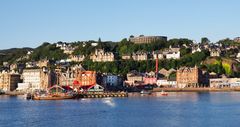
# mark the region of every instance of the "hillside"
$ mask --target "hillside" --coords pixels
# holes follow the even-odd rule
[[[21,57],[25,56],[28,51],[32,51],[34,49],[26,47],[24,48],[14,48],[2,50],[0,50],[0,66],[2,63],[7,61],[7,62],[11,63],[18,59],[18,58],[22,58]]]
[[[239,73],[240,69],[239,62],[233,59],[230,58],[210,57],[208,58],[204,61],[203,60],[203,65],[206,65],[208,68],[208,70],[218,73],[225,73],[225,74],[230,76],[234,74]]]

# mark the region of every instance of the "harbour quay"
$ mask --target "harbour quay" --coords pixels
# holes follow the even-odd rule
[[[76,94],[75,99],[84,98],[100,98],[115,97],[128,97],[128,93],[126,92],[80,92]]]

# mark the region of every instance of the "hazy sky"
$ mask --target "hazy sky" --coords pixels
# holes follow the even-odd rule
[[[118,41],[131,35],[138,35],[142,34],[147,35],[164,35],[170,38],[188,38],[199,41],[201,37],[207,36],[212,41],[216,41],[227,37],[232,38],[240,35],[240,18],[239,14],[240,10],[240,0],[0,0],[0,49],[16,47],[35,47],[46,41],[51,43],[59,41],[95,40],[97,40],[100,36],[102,40],[107,40]]]

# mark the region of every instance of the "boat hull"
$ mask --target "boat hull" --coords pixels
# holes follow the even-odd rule
[[[34,95],[33,100],[59,100],[72,99],[75,97],[71,96],[54,96],[40,97],[35,96]]]

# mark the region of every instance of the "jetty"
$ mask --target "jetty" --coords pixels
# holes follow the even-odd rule
[[[81,92],[77,93],[75,97],[76,99],[83,98],[99,98],[114,97],[128,97],[128,93],[126,92]]]

